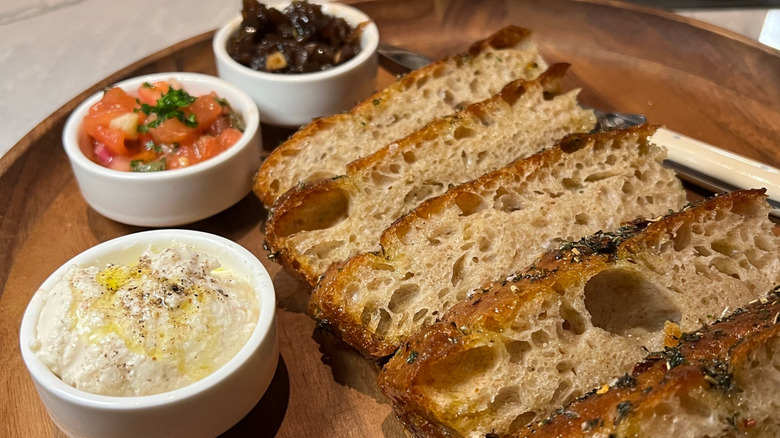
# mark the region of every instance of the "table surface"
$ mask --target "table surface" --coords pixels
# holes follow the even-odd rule
[[[0,4],[0,71],[0,115],[4,127],[0,131],[0,158],[26,134],[48,116],[74,97],[100,80],[130,64],[166,47],[219,26],[239,13],[241,0],[167,0],[162,3],[152,0],[126,2],[99,0],[3,0]],[[757,40],[767,15],[767,9],[729,9],[677,11],[681,14],[720,26]]]

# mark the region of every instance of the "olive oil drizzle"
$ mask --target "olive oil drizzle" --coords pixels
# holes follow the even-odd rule
[[[217,322],[207,308],[209,300],[223,299],[218,292],[200,283],[185,284],[181,279],[160,277],[143,259],[135,266],[119,265],[110,265],[96,275],[94,281],[100,293],[89,297],[75,285],[71,285],[74,299],[70,308],[72,322],[83,341],[89,344],[99,344],[111,337],[116,337],[133,353],[169,364],[195,382],[214,371],[214,360],[219,347],[217,340],[214,336],[207,336]],[[193,357],[187,346],[195,343],[205,343],[205,347]]]

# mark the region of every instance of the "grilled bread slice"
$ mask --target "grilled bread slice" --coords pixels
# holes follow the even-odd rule
[[[780,397],[776,394],[780,384],[780,324],[777,317],[780,312],[780,293],[775,289],[765,297],[737,310],[728,317],[695,332],[682,334],[680,344],[649,355],[634,367],[633,371],[607,385],[591,391],[587,396],[559,410],[550,418],[521,430],[516,436],[529,438],[578,437],[680,437],[729,436],[780,437]]]
[[[472,103],[484,100],[495,94],[511,81],[518,79],[533,79],[546,70],[547,65],[538,52],[529,30],[509,25],[483,41],[477,42],[465,53],[440,60],[409,74],[357,105],[348,113],[335,115],[314,120],[273,151],[262,164],[254,180],[253,190],[268,208],[285,192],[300,183],[344,174],[347,164],[415,131],[431,121],[452,113]]]
[[[599,233],[546,255],[522,275],[512,275],[457,305],[439,321],[408,340],[384,368],[379,377],[381,389],[392,400],[398,417],[419,436],[484,436],[489,433],[503,435],[550,414],[555,409],[600,384],[625,374],[644,356],[643,348],[653,351],[662,349],[667,321],[677,324],[682,331],[692,331],[716,318],[724,312],[754,300],[780,282],[780,239],[774,235],[763,190],[736,192],[711,199],[658,220],[633,222],[614,233]]]
[[[439,318],[446,310],[485,283],[532,264],[537,256],[560,239],[578,239],[602,229],[612,229],[639,216],[652,217],[683,207],[686,195],[673,172],[661,166],[666,151],[647,140],[657,127],[643,126],[632,129],[592,135],[573,135],[552,148],[450,190],[443,196],[429,200],[387,229],[381,236],[382,252],[360,254],[338,268],[331,269],[310,299],[310,314],[326,323],[346,341],[369,356],[390,355],[405,338]]]
[[[345,176],[304,185],[287,193],[274,205],[273,212],[266,225],[267,245],[285,267],[299,273],[313,286],[331,264],[343,261],[358,253],[379,249],[379,235],[396,219],[428,198],[443,194],[450,185],[464,182],[555,144],[557,140],[572,132],[589,132],[596,124],[592,111],[583,109],[576,102],[577,90],[561,95],[559,83],[568,66],[564,64],[556,64],[534,81],[513,81],[491,98],[469,106],[456,114],[434,121],[412,134],[348,165]]]

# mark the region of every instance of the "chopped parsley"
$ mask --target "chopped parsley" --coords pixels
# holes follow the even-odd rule
[[[162,148],[161,146],[156,144],[151,140],[150,140],[145,144],[145,148],[148,150],[152,150],[157,153],[162,153]]]
[[[667,369],[671,369],[686,363],[685,358],[682,354],[680,350],[676,348],[665,347],[663,354],[665,356],[667,367]]]
[[[617,405],[616,410],[617,408],[617,414],[615,424],[617,424],[627,416],[633,409],[633,403],[630,401],[623,401]]]
[[[166,161],[164,157],[162,158],[145,164],[142,160],[135,160],[131,161],[130,165],[131,171],[136,172],[148,172],[161,171],[166,169]]]
[[[637,379],[631,376],[626,373],[626,374],[618,379],[615,385],[618,388],[622,389],[631,388],[635,387],[637,383]]]
[[[596,428],[603,426],[603,420],[599,417],[587,420],[581,424],[581,428],[583,432],[587,432]]]
[[[187,107],[197,99],[182,89],[177,89],[170,87],[167,93],[163,94],[157,102],[156,106],[152,106],[145,103],[141,105],[140,111],[147,115],[155,114],[156,118],[151,122],[138,126],[138,131],[145,134],[149,129],[158,127],[163,122],[169,119],[175,118],[179,120],[188,127],[192,128],[198,125],[195,114],[185,115],[181,108]]]
[[[728,364],[718,359],[713,359],[711,362],[702,366],[702,370],[705,381],[706,381],[715,388],[726,391],[732,388],[732,375],[729,371]]]

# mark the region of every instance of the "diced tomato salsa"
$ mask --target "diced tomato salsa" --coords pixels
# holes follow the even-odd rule
[[[181,168],[206,160],[219,154],[235,144],[241,136],[244,128],[240,115],[233,111],[227,102],[213,93],[196,97],[190,95],[175,82],[144,83],[137,89],[137,97],[133,97],[118,87],[108,89],[101,100],[92,106],[84,119],[83,127],[88,137],[95,161],[108,168],[125,171],[154,171]]]

